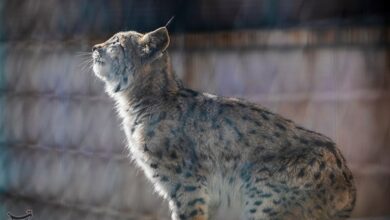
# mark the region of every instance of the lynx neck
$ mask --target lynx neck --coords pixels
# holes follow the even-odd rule
[[[166,97],[176,94],[180,87],[172,70],[170,60],[168,54],[164,54],[162,57],[134,72],[134,77],[129,88],[121,92],[111,94],[116,102],[118,111],[122,118],[131,114],[136,114],[140,112],[148,112],[156,110],[166,99]]]

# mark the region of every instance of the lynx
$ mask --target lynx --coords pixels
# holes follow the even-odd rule
[[[106,41],[93,47],[93,72],[105,83],[106,91],[115,101],[117,112],[122,120],[128,143],[128,147],[132,158],[153,184],[155,189],[164,199],[168,200],[173,220],[203,220],[212,219],[220,205],[230,199],[239,203],[242,219],[253,220],[270,219],[344,219],[349,217],[355,203],[356,191],[352,175],[343,156],[333,141],[323,135],[299,126],[293,122],[258,105],[240,99],[223,97],[195,91],[184,87],[173,73],[169,56],[167,50],[170,40],[168,32],[164,26],[151,32],[144,34],[133,31],[119,32]]]

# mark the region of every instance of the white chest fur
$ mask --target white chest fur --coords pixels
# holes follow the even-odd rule
[[[130,152],[130,156],[136,163],[145,173],[146,176],[150,179],[151,179],[153,175],[153,171],[148,164],[149,159],[149,155],[145,152],[145,143],[142,134],[142,125],[139,125],[135,128],[133,128],[132,123],[131,123],[125,119],[123,123],[123,127],[126,135],[127,141],[127,147],[129,148]]]

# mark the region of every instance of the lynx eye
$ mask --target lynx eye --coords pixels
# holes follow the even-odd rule
[[[111,44],[112,45],[117,45],[121,42],[119,42],[119,37],[117,36],[115,36],[112,41]]]

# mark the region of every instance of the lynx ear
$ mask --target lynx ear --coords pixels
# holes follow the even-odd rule
[[[168,31],[165,27],[162,27],[155,30],[144,35],[141,39],[140,46],[141,44],[141,56],[143,60],[148,61],[152,61],[157,58],[161,56],[163,52],[167,49],[168,46],[170,41]]]

